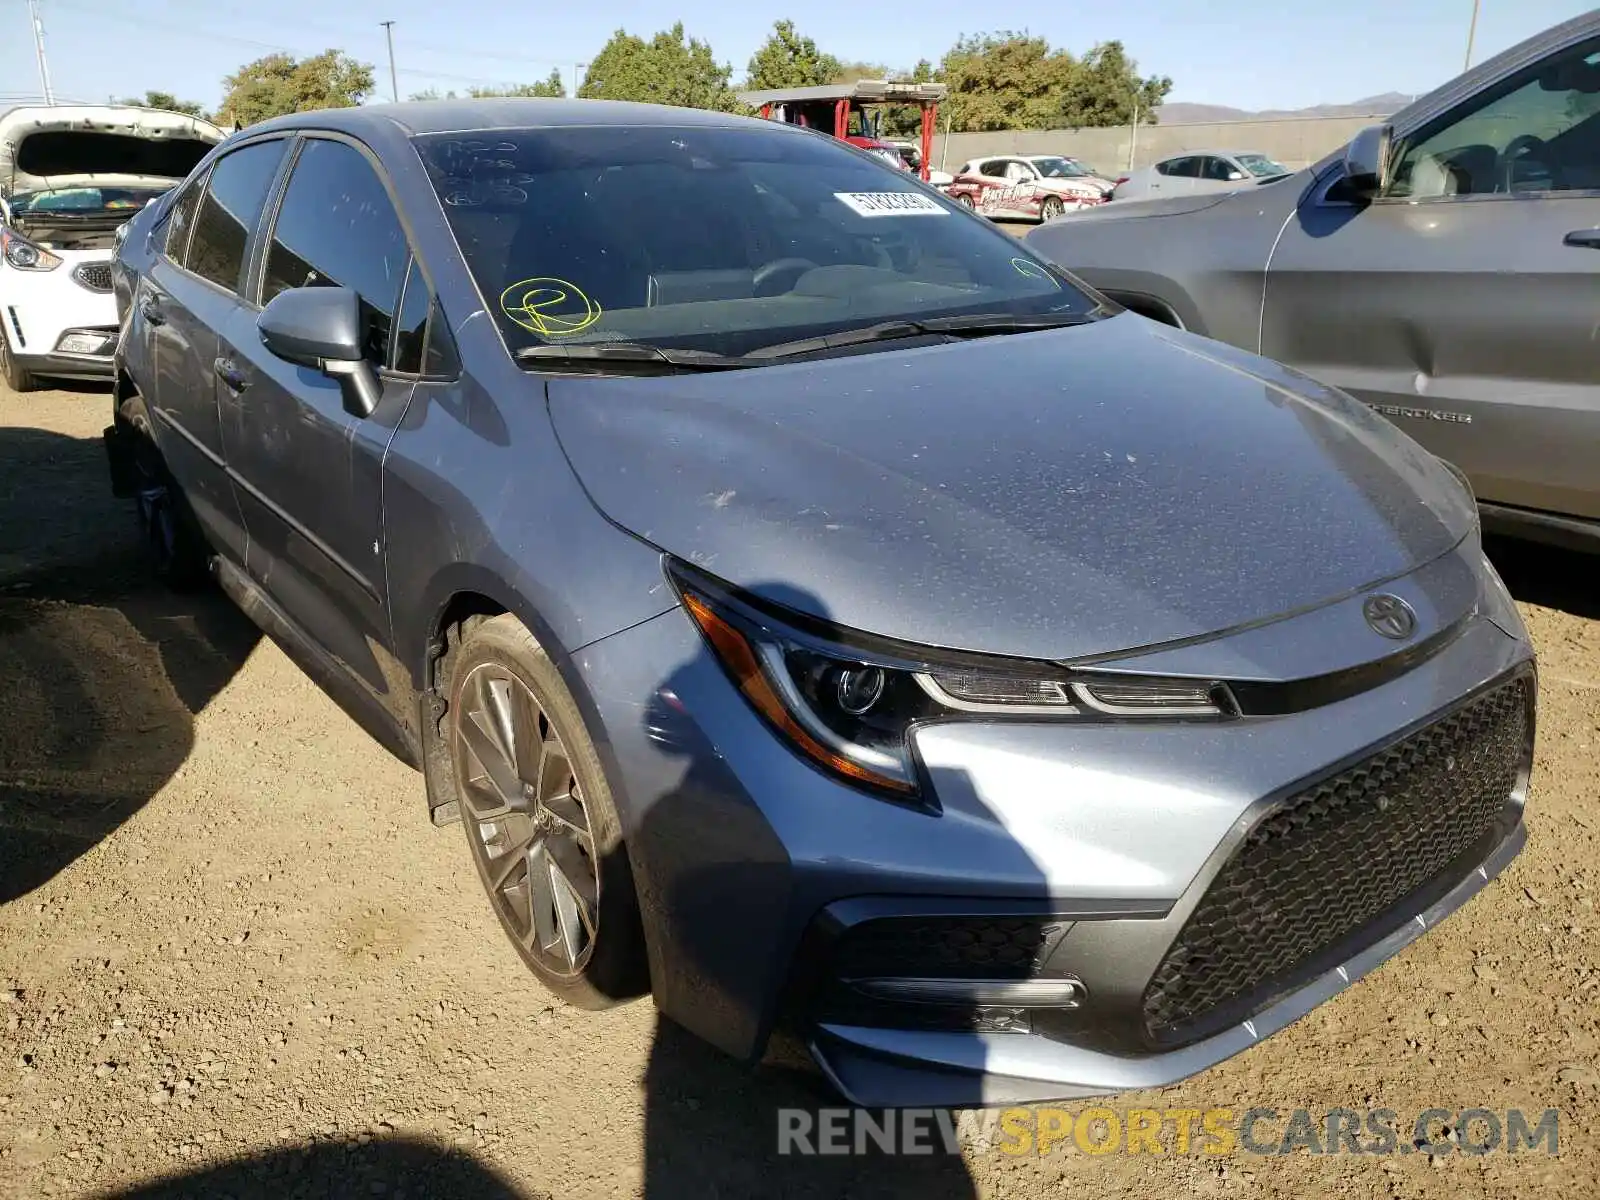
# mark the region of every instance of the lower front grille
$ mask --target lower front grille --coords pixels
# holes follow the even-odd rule
[[[1481,851],[1504,813],[1523,766],[1531,716],[1531,680],[1525,676],[1499,686],[1365,760],[1283,800],[1255,825],[1209,887],[1146,986],[1142,1001],[1146,1037],[1168,1046],[1202,1036],[1223,1022],[1247,1015],[1289,987],[1298,985],[1319,956],[1436,880],[1471,868],[1466,856]]]
[[[1043,916],[948,916],[944,917],[892,917],[869,920],[845,932],[835,952],[833,972],[838,978],[899,977],[1026,979],[1036,975],[1072,922],[1063,918]]]
[[[112,269],[110,262],[90,262],[81,264],[73,270],[73,277],[87,290],[100,293],[110,293],[113,289]]]

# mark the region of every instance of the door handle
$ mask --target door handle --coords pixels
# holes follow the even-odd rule
[[[1600,249],[1600,227],[1586,229],[1582,229],[1569,232],[1564,239],[1564,245],[1582,248]]]
[[[165,318],[158,302],[153,295],[145,293],[140,296],[139,305],[140,313],[149,324],[156,325],[164,324]]]
[[[248,386],[248,380],[231,359],[219,356],[214,363],[214,372],[224,385],[234,394],[242,393]]]

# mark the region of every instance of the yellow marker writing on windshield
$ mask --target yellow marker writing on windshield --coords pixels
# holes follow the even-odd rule
[[[503,291],[500,300],[502,311],[518,326],[536,334],[547,337],[572,335],[592,325],[602,314],[602,308],[573,283],[553,277],[535,277],[512,284]]]

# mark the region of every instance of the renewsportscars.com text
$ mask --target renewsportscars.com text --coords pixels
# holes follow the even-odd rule
[[[1287,1154],[1428,1155],[1559,1152],[1559,1112],[1553,1108],[1530,1114],[1518,1109],[1434,1107],[1406,1117],[1391,1108],[1310,1110],[1262,1107],[1195,1109],[1114,1108],[1100,1106],[1071,1110],[1051,1106],[977,1110],[920,1109],[872,1110],[841,1108],[777,1110],[778,1152],[783,1155],[956,1154],[967,1149],[1017,1155],[1044,1155],[1052,1153],[1184,1155]]]

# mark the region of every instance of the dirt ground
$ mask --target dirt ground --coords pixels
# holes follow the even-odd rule
[[[769,1068],[749,1074],[659,1022],[647,1001],[600,1015],[565,1009],[524,973],[480,893],[457,827],[430,827],[418,777],[380,750],[219,596],[173,598],[144,580],[131,513],[108,496],[98,438],[109,408],[104,393],[88,389],[18,396],[0,393],[0,932],[0,1195],[691,1197],[889,1195],[952,1197],[1128,1196],[1576,1197],[1600,1195],[1600,961],[1600,765],[1600,577],[1592,561],[1518,546],[1495,551],[1529,618],[1541,655],[1542,699],[1529,848],[1506,874],[1445,925],[1330,1004],[1240,1058],[1178,1086],[1113,1102],[1161,1109],[1391,1107],[1407,1121],[1423,1108],[1560,1109],[1560,1152],[1374,1156],[1090,1155],[1070,1146],[1043,1159],[974,1148],[957,1158],[777,1158],[775,1109],[828,1102],[810,1081]]]

